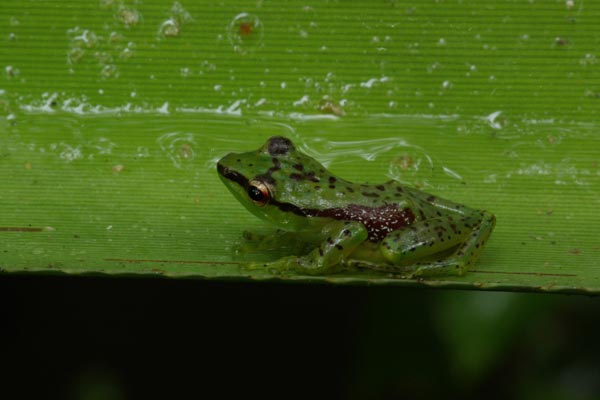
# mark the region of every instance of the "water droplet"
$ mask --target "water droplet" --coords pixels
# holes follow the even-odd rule
[[[346,115],[341,102],[339,104],[330,99],[326,97],[319,103],[318,110],[325,114],[330,114],[338,116],[342,116]]]
[[[121,5],[118,9],[116,15],[117,19],[119,19],[125,26],[129,28],[136,25],[140,22],[141,18],[141,14],[134,8]]]
[[[84,50],[78,47],[77,47],[70,49],[67,55],[67,60],[69,64],[73,64],[78,63],[85,54]]]
[[[80,147],[74,147],[68,144],[60,142],[60,146],[62,151],[59,154],[59,158],[69,162],[83,158],[83,154]]]
[[[257,16],[246,13],[242,13],[234,17],[227,27],[227,36],[235,51],[241,54],[245,54],[256,50],[262,43],[263,36],[264,32],[262,23]]]
[[[105,79],[111,79],[118,78],[119,76],[119,71],[117,66],[113,64],[106,64],[102,69],[100,73],[101,77]]]
[[[191,14],[186,10],[183,7],[179,2],[174,2],[171,8],[169,18],[164,21],[160,26],[158,32],[158,36],[159,38],[175,37],[179,35],[184,24],[185,24],[193,20]]]
[[[7,78],[14,78],[19,76],[20,74],[20,70],[10,65],[9,65],[5,67],[5,71]]]
[[[589,53],[586,53],[584,57],[579,60],[579,64],[583,66],[585,66],[594,65],[598,63],[597,57],[593,54]]]
[[[159,34],[160,36],[169,37],[173,37],[178,36],[180,31],[180,26],[174,19],[170,18],[168,19],[162,23],[159,29]]]
[[[70,38],[70,47],[67,53],[67,60],[69,64],[76,64],[83,58],[87,51],[92,49],[97,48],[102,38],[97,36],[93,31],[86,29],[82,29],[79,27],[75,27],[75,28],[67,30],[67,34]]]
[[[121,33],[115,32],[114,31],[110,33],[109,37],[109,41],[112,43],[118,43],[122,41],[123,39],[123,35],[119,34]]]
[[[196,156],[195,149],[197,146],[194,135],[190,133],[172,132],[173,133],[168,133],[161,136],[157,139],[158,144],[161,149],[171,161],[174,167],[179,169],[184,167],[191,168],[193,164],[192,162]]]
[[[175,1],[172,6],[170,11],[171,13],[171,17],[175,20],[181,25],[184,23],[191,22],[193,19],[190,13],[186,10],[184,8],[179,2]]]
[[[136,45],[132,42],[129,42],[127,46],[119,53],[119,58],[125,60],[129,59],[133,56],[134,52],[133,50],[135,46]]]
[[[105,65],[109,64],[113,62],[113,58],[111,54],[107,52],[103,51],[99,51],[94,53],[94,57],[98,60],[99,65]]]
[[[74,42],[81,45],[83,47],[90,48],[90,49],[95,47],[98,43],[98,38],[96,34],[92,31],[86,30],[84,30],[81,35],[78,36],[74,38],[73,39]]]

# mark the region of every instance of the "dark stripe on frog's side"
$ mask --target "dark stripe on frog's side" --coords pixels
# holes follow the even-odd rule
[[[367,228],[369,241],[378,242],[384,238],[390,233],[403,227],[411,225],[415,220],[415,216],[410,208],[399,209],[397,205],[393,204],[389,204],[377,207],[371,207],[354,204],[350,204],[343,208],[333,208],[321,210],[316,210],[310,209],[304,210],[300,210],[301,214],[310,217],[325,217],[339,220],[356,221],[362,223]]]
[[[374,207],[352,204],[342,208],[330,208],[321,210],[317,209],[301,208],[290,203],[280,202],[275,199],[271,199],[269,204],[276,207],[284,212],[290,212],[297,215],[305,217],[319,217],[360,222],[367,228],[368,234],[368,239],[374,242],[380,241],[389,233],[403,227],[411,225],[415,220],[415,216],[410,208],[399,209],[396,205],[390,204]],[[217,167],[219,173],[226,178],[235,182],[247,189],[249,180],[241,174],[218,164]],[[262,178],[272,178],[269,176],[263,176]]]

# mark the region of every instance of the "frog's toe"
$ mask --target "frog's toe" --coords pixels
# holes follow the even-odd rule
[[[253,271],[266,268],[264,267],[267,265],[263,263],[248,263],[243,266],[244,269],[249,271]]]
[[[278,274],[282,274],[294,269],[298,264],[298,257],[291,256],[289,257],[285,257],[279,260],[267,264],[266,267],[270,272]]]
[[[252,271],[263,270],[273,274],[283,274],[292,270],[297,263],[297,257],[287,257],[278,261],[263,263],[249,263],[245,265],[245,269]]]
[[[409,275],[413,279],[420,279],[428,277],[443,275],[450,275],[461,276],[466,273],[467,269],[464,263],[453,259],[449,259],[447,260],[442,260],[427,264],[420,265]]]
[[[259,242],[263,240],[264,240],[265,236],[251,231],[246,230],[242,232],[242,236],[243,240],[247,242]]]

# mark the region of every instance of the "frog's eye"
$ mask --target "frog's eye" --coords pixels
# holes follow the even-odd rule
[[[258,180],[254,180],[249,182],[248,190],[247,192],[249,197],[256,205],[261,207],[267,204],[271,197],[270,192],[268,186],[264,183]]]

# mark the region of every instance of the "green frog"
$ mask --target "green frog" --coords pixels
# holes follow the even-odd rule
[[[251,268],[265,267],[272,272],[292,271],[303,274],[322,275],[351,269],[364,268],[412,277],[422,277],[436,275],[463,275],[477,260],[495,225],[495,216],[489,212],[468,207],[399,183],[393,180],[380,184],[356,184],[334,175],[316,160],[298,150],[289,138],[274,136],[256,151],[228,154],[218,162],[217,168],[220,178],[235,197],[253,214],[280,227],[277,240],[288,243],[309,243],[309,250],[306,254],[289,256],[264,264],[251,264]]]

